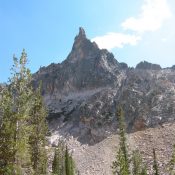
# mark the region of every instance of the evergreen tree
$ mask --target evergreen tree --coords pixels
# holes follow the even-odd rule
[[[61,154],[60,149],[58,146],[55,150],[54,157],[52,164],[52,171],[53,175],[62,175],[61,172],[62,166],[61,162],[63,160],[59,158],[61,158]]]
[[[34,171],[36,175],[40,174],[41,175],[45,175],[47,171],[47,157],[45,147],[45,138],[47,130],[46,123],[46,118],[47,112],[45,108],[43,103],[40,88],[41,90],[41,85],[33,94],[30,112],[31,117],[30,120],[31,130],[29,138],[30,147],[31,157],[32,166]]]
[[[70,173],[71,171],[70,175],[74,175],[75,173],[75,163],[73,159],[72,155],[70,155]]]
[[[9,91],[7,87],[5,87],[1,93],[0,109],[2,118],[0,126],[0,174],[6,174],[8,175],[13,174],[15,168],[14,165],[15,149],[14,150],[15,145],[14,138],[14,134],[15,124],[9,119],[11,119],[13,115],[12,108],[13,104],[12,103],[12,95]]]
[[[65,167],[66,175],[71,175],[71,164],[70,157],[67,146],[66,145],[65,156]]]
[[[41,95],[39,87],[34,93],[31,82],[32,78],[31,75],[30,70],[26,68],[27,60],[27,55],[24,49],[19,60],[14,56],[14,64],[12,68],[12,78],[9,79],[9,85],[3,88],[0,95],[0,114],[1,118],[0,129],[0,174],[7,175],[22,175],[26,173],[29,175],[32,174],[39,175],[45,175],[47,167],[47,159],[45,147],[45,137],[47,128],[46,125],[46,117],[47,113],[43,104]]]
[[[154,175],[159,175],[158,166],[156,154],[154,147],[153,150],[153,167]]]
[[[136,175],[140,175],[142,170],[142,160],[138,150],[134,151],[133,150],[132,157],[132,162],[133,166],[132,169],[132,174]]]
[[[121,107],[120,106],[117,110],[116,115],[118,117],[119,125],[119,138],[120,136],[119,150],[116,157],[116,160],[114,161],[112,166],[113,172],[114,175],[116,174],[121,175],[128,175],[130,174],[129,167],[129,157],[127,148],[126,137],[125,124],[124,117],[124,113]]]
[[[60,169],[61,175],[66,175],[65,160],[65,153],[66,147],[64,142],[60,141],[58,145],[59,146],[60,154],[60,161],[61,159],[60,165]]]
[[[63,142],[60,142],[55,150],[54,158],[52,164],[52,174],[55,175],[75,175],[75,165],[72,155],[69,153],[68,148]]]
[[[148,174],[146,172],[146,168],[143,164],[141,156],[138,150],[134,151],[133,150],[132,156],[132,160],[131,158],[132,164],[132,174],[135,175],[143,175]]]
[[[26,68],[27,58],[26,54],[24,49],[19,61],[15,56],[14,59],[14,64],[12,68],[12,78],[9,79],[9,86],[2,91],[1,100],[1,106],[0,108],[2,119],[0,131],[1,138],[0,143],[0,157],[1,163],[0,168],[3,173],[1,174],[7,174],[22,175],[27,169],[28,173],[31,173],[29,149],[28,140],[29,127],[27,123],[29,119],[29,113],[30,105],[29,103],[32,92],[31,81],[31,75],[29,69]]]

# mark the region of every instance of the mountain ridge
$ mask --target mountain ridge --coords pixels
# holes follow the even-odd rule
[[[72,49],[66,60],[58,64],[52,64],[47,67],[41,69],[33,75],[33,83],[35,87],[41,79],[43,84],[42,94],[45,102],[49,110],[49,114],[48,118],[51,131],[60,131],[63,135],[67,134],[77,138],[82,143],[94,144],[101,141],[112,133],[117,133],[118,123],[116,118],[115,118],[116,106],[122,105],[125,112],[127,128],[127,132],[133,132],[150,127],[154,127],[166,122],[174,121],[175,117],[175,72],[173,68],[169,68],[163,69],[158,65],[146,62],[142,62],[137,65],[136,68],[129,68],[126,63],[119,63],[115,58],[113,54],[104,49],[99,49],[96,43],[90,41],[86,36],[84,29],[80,27],[79,33],[75,38]]]

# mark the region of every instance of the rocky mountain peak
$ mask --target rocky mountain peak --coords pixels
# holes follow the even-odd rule
[[[78,64],[78,68],[81,65],[82,65],[83,69],[86,69],[84,65],[86,64],[86,66],[90,64],[91,66],[91,68],[98,65],[97,69],[94,69],[95,73],[98,69],[98,67],[103,69],[99,72],[103,72],[103,71],[112,73],[114,70],[119,68],[119,64],[112,53],[105,49],[99,49],[98,45],[94,42],[91,42],[86,36],[85,31],[81,26],[79,29],[79,33],[75,38],[72,49],[67,58],[65,61],[65,62]]]
[[[49,127],[54,131],[58,130],[62,133],[68,133],[79,140],[82,143],[94,144],[101,141],[111,133],[117,133],[118,123],[115,116],[116,106],[122,105],[125,112],[126,123],[128,132],[142,130],[148,127],[153,127],[166,122],[175,120],[175,71],[171,71],[166,69],[161,69],[160,65],[149,63],[145,61],[138,64],[135,69],[133,68],[128,68],[127,64],[118,62],[114,57],[114,55],[107,50],[103,49],[99,49],[97,45],[89,40],[86,36],[84,29],[80,27],[78,35],[75,38],[72,49],[67,58],[67,59],[60,64],[53,64],[37,72],[33,77],[35,87],[41,79],[43,87],[42,94],[49,111]]]
[[[81,27],[79,27],[79,33],[77,37],[82,38],[86,38],[86,34],[84,29]]]
[[[113,54],[109,52],[105,49],[99,49],[96,43],[90,41],[86,36],[84,29],[80,26],[78,35],[75,38],[72,49],[65,61],[60,64],[52,64],[46,68],[39,71],[35,76],[43,81],[43,94],[48,93],[46,94],[58,93],[56,92],[68,93],[83,90],[89,90],[89,89],[105,87],[110,85],[114,85],[119,73],[120,66],[116,59],[115,59]]]
[[[87,40],[86,33],[84,29],[85,28],[79,27],[79,32],[76,36],[74,40],[74,43],[79,43]]]
[[[99,49],[96,43],[92,43],[89,39],[86,38],[85,30],[81,27],[79,28],[79,32],[77,36],[75,37],[72,49],[70,53],[67,58],[68,61],[73,63],[77,61],[81,61],[83,59],[89,58],[93,57],[97,55],[99,51]]]

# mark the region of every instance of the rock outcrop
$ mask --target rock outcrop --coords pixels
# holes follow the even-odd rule
[[[99,49],[96,43],[90,41],[86,36],[84,29],[80,28],[79,33],[76,37],[71,51],[66,60],[59,64],[55,64],[53,63],[47,67],[43,67],[33,75],[33,80],[34,86],[37,86],[39,80],[42,80],[43,87],[42,92],[45,102],[49,110],[49,114],[48,118],[50,128],[52,132],[57,131],[63,136],[70,135],[77,138],[82,143],[94,144],[104,139],[112,133],[117,133],[118,123],[115,116],[116,106],[122,105],[124,108],[128,132],[132,132],[144,129],[148,127],[154,127],[163,123],[175,120],[175,72],[171,69],[163,69],[158,65],[153,64],[146,62],[139,63],[136,68],[128,68],[127,64],[123,63],[120,63],[115,59],[113,54],[104,49]]]
[[[146,61],[142,61],[144,62],[139,62],[141,63],[137,64],[136,69],[140,69],[153,70],[160,70],[161,68],[161,66],[157,64],[153,64]]]
[[[175,70],[175,66],[174,64],[171,68],[171,69]]]

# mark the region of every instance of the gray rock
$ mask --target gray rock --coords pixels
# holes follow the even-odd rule
[[[141,63],[137,64],[136,69],[142,69],[155,70],[160,70],[161,68],[161,66],[157,64],[153,64],[146,61],[142,61],[144,62],[139,62]]]
[[[127,69],[128,67],[128,65],[127,64],[122,62],[123,63],[120,63],[121,70],[122,69]]]
[[[171,69],[175,70],[175,66],[174,64],[171,68]]]
[[[70,135],[74,136],[82,143],[94,144],[104,139],[112,133],[117,133],[118,123],[115,113],[117,106],[122,105],[124,109],[128,133],[144,129],[148,127],[154,127],[163,123],[175,120],[175,72],[170,69],[163,69],[158,65],[152,64],[147,62],[143,62],[137,65],[136,69],[127,67],[125,63],[118,63],[113,54],[104,49],[99,49],[96,43],[92,43],[86,36],[84,29],[80,28],[79,33],[76,37],[71,51],[66,60],[59,64],[52,64],[47,67],[43,67],[33,75],[33,83],[35,87],[38,86],[38,83],[41,79],[43,85],[42,92],[45,102],[49,110],[49,114],[48,118],[49,122],[49,126],[52,131],[59,131],[63,136]]]

